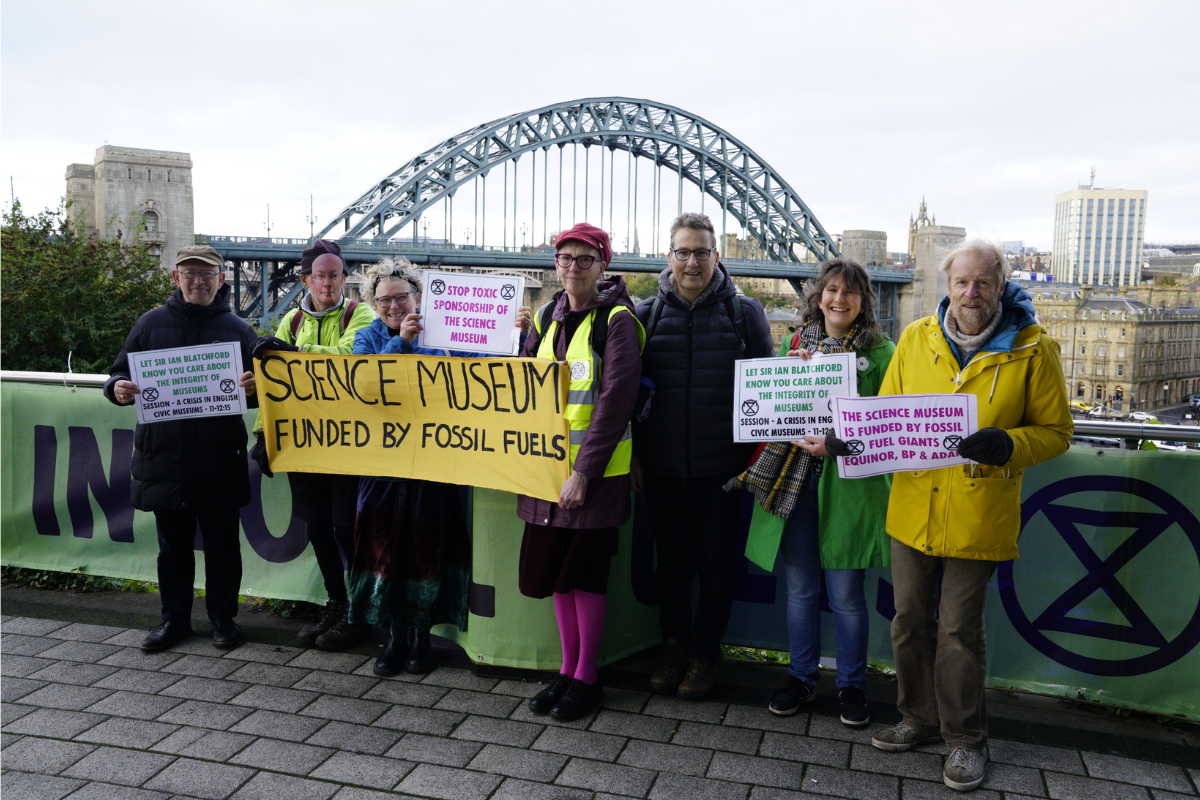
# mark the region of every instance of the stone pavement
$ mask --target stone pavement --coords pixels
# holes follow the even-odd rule
[[[791,718],[775,718],[763,706],[771,685],[783,681],[780,667],[726,665],[715,701],[685,702],[642,692],[649,663],[607,673],[604,708],[577,722],[563,724],[527,713],[525,700],[541,688],[537,682],[479,675],[461,667],[441,666],[428,675],[379,679],[371,674],[373,644],[358,653],[331,653],[259,641],[221,652],[198,636],[167,652],[147,654],[137,649],[145,630],[43,618],[3,616],[0,620],[0,784],[5,800],[202,798],[360,800],[398,796],[460,800],[585,800],[602,798],[800,800],[818,795],[875,800],[918,800],[958,796],[940,783],[941,746],[902,754],[882,753],[869,746],[870,733],[896,718],[885,681],[872,682],[874,724],[865,732],[844,728],[829,697]],[[987,782],[976,799],[1047,797],[1067,800],[1196,798],[1200,779],[1200,739],[1190,727],[1055,710],[1055,702],[990,693],[994,734]]]

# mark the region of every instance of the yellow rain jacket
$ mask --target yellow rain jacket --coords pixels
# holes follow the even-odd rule
[[[1001,468],[975,464],[894,474],[886,521],[886,532],[896,540],[929,555],[997,561],[1017,558],[1023,469],[1066,452],[1073,429],[1058,345],[1034,319],[1027,292],[1011,283],[1003,298],[1007,311],[1011,297],[1027,308],[1027,324],[1015,330],[1008,348],[989,350],[995,338],[962,369],[940,325],[940,313],[913,322],[903,331],[878,395],[968,392],[978,396],[978,427],[1001,427],[1013,438],[1011,460]]]

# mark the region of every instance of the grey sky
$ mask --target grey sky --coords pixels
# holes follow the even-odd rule
[[[207,233],[262,235],[268,201],[276,236],[308,236],[308,194],[314,194],[318,219],[326,220],[385,175],[429,146],[480,122],[551,103],[590,96],[623,95],[669,103],[706,118],[744,141],[788,180],[831,233],[851,228],[886,229],[891,251],[906,250],[906,225],[924,193],[939,222],[967,227],[969,234],[1050,247],[1054,195],[1084,181],[1095,164],[1098,185],[1149,190],[1146,236],[1149,241],[1200,241],[1200,67],[1194,53],[1200,2],[939,2],[537,3],[73,2],[5,0],[2,11],[0,160],[26,207],[53,206],[64,191],[64,166],[89,162],[102,143],[191,152],[195,164],[196,230]]]

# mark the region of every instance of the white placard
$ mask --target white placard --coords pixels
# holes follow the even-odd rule
[[[170,420],[244,414],[246,410],[245,393],[237,384],[242,373],[241,342],[233,341],[186,347],[130,353],[131,380],[141,390],[135,397],[139,424],[146,424]]]
[[[524,278],[520,276],[444,272],[427,270],[423,274],[424,289],[420,311],[422,328],[418,345],[429,348],[508,355],[516,354],[514,331],[517,311],[524,301]]]
[[[857,397],[856,357],[854,353],[817,354],[810,359],[794,357],[740,360],[735,365],[734,441],[739,442],[791,441],[806,435],[820,435],[833,425],[832,397]]]
[[[837,458],[841,478],[858,478],[904,471],[918,471],[972,463],[957,454],[960,441],[977,431],[977,395],[968,393],[954,394],[892,395],[858,399],[838,398],[835,402],[835,435],[849,446],[853,455]]]

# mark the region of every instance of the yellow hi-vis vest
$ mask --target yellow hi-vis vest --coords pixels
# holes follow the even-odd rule
[[[569,462],[572,468],[579,449],[582,444],[600,392],[601,355],[592,349],[591,337],[596,308],[588,313],[575,332],[567,346],[566,360],[570,373],[569,391],[564,413],[570,427]],[[605,477],[629,473],[632,453],[631,424],[627,423],[626,429],[616,446],[604,471]],[[538,330],[541,337],[537,353],[538,358],[555,361],[554,342],[559,322],[553,319],[545,332]],[[635,316],[639,341],[639,353],[645,342],[645,331]],[[626,306],[614,306],[609,315],[609,319],[619,313],[632,313]],[[534,317],[535,327],[540,328],[540,314]]]

